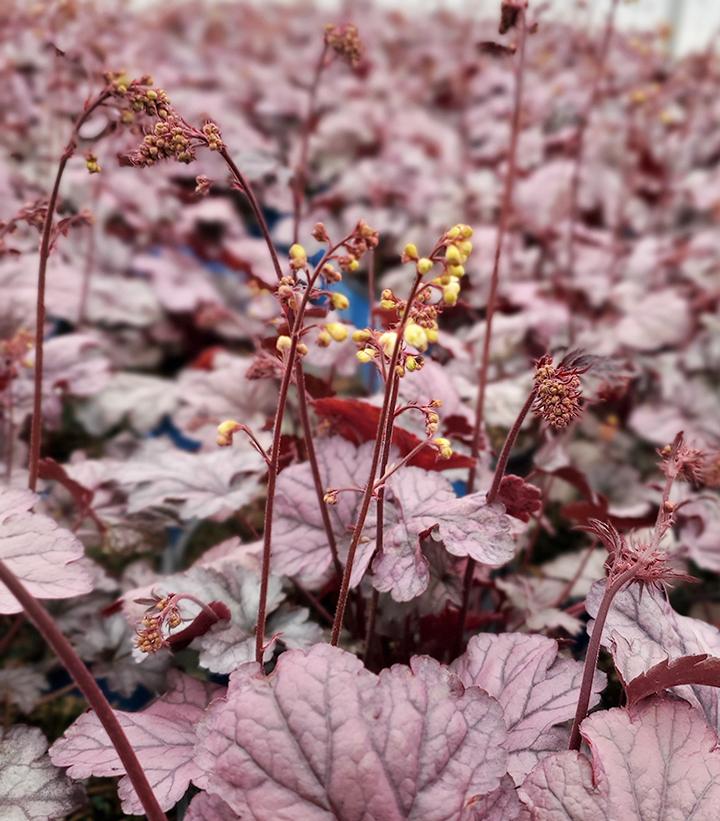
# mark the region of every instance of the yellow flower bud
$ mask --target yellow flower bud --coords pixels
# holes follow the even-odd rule
[[[372,333],[367,329],[363,329],[354,331],[352,335],[352,341],[356,343],[363,343],[367,341],[372,338]]]
[[[391,300],[381,300],[379,304],[382,309],[387,310],[392,310],[396,308],[396,303]]]
[[[360,266],[359,260],[356,258],[352,258],[348,264],[347,267],[349,271],[354,272],[358,270]]]
[[[302,245],[295,242],[289,249],[289,257],[293,260],[300,262],[306,261],[307,257],[306,251]]]
[[[380,336],[378,341],[386,356],[391,357],[398,337],[396,332],[390,331],[386,331]]]
[[[427,274],[432,269],[434,264],[431,259],[425,257],[420,259],[419,259],[416,265],[417,272],[422,275]]]
[[[447,270],[450,275],[458,278],[464,276],[465,272],[464,266],[460,264],[455,265],[449,265]]]
[[[304,357],[309,352],[308,346],[304,343],[299,343],[296,348],[298,356]]]
[[[372,361],[376,355],[376,350],[371,348],[366,348],[361,350],[356,353],[356,358],[362,363],[368,363]]]
[[[317,344],[321,347],[325,348],[329,346],[332,342],[332,338],[330,334],[325,330],[321,330],[317,338]]]
[[[286,335],[279,335],[276,341],[276,349],[280,352],[285,352],[290,350],[292,343],[292,341],[290,337]]]
[[[346,340],[348,336],[348,327],[341,323],[332,322],[325,325],[325,330],[330,337],[337,342],[342,342]]]
[[[407,356],[405,360],[405,367],[408,371],[413,372],[417,369],[417,360],[412,356]]]
[[[437,328],[429,328],[425,330],[428,342],[433,343],[437,342],[438,338],[438,332]]]
[[[338,293],[333,293],[331,296],[331,301],[334,308],[338,310],[344,310],[348,308],[350,304],[349,300],[344,294]]]
[[[462,254],[459,248],[456,245],[452,244],[447,246],[445,254],[445,259],[448,263],[453,265],[462,263]]]
[[[226,420],[218,425],[216,442],[218,446],[225,447],[232,445],[234,433],[241,429],[241,425],[234,420]]]
[[[411,260],[417,261],[419,257],[418,252],[416,245],[412,243],[405,244],[404,255]]]
[[[451,239],[456,239],[461,236],[462,229],[460,225],[455,225],[450,229],[446,232],[446,236]]]
[[[409,323],[404,330],[404,340],[410,345],[420,351],[425,351],[428,346],[428,339],[425,329],[415,323]]]
[[[467,240],[464,240],[457,244],[460,250],[466,257],[470,255],[473,249],[473,245],[471,241]]]
[[[443,300],[446,305],[453,306],[457,304],[460,287],[459,283],[455,280],[447,284],[443,289]]]
[[[468,239],[472,237],[474,232],[471,226],[464,224],[458,226],[460,229],[460,236],[464,239]]]
[[[432,440],[434,445],[438,448],[441,458],[445,459],[449,459],[453,454],[453,452],[450,441],[446,438],[442,437],[439,437]]]

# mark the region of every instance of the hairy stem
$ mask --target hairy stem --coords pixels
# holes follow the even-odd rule
[[[344,570],[331,638],[331,645],[337,646],[344,619],[349,591],[349,585],[356,553],[373,495],[375,479],[381,459],[389,449],[391,444],[395,408],[392,400],[397,398],[395,384],[399,378],[396,371],[403,339],[403,333],[422,277],[418,273],[408,297],[399,326],[395,330],[397,336],[390,360],[383,403],[376,433],[369,474],[357,516]]]
[[[596,616],[592,634],[586,653],[583,674],[576,712],[572,727],[569,744],[569,750],[579,750],[581,741],[580,726],[587,714],[592,690],[592,686],[597,664],[604,625],[611,605],[615,596],[627,582],[631,581],[638,571],[638,565],[633,565],[612,581],[608,580],[601,603]]]
[[[79,130],[88,118],[109,96],[109,92],[105,89],[91,102],[86,104],[82,112],[75,122],[71,136],[59,161],[49,200],[43,227],[39,252],[36,309],[34,383],[33,405],[31,422],[29,460],[29,488],[35,492],[37,486],[42,432],[42,383],[44,359],[44,329],[46,313],[45,306],[46,275],[51,243],[53,222],[58,200],[60,186],[67,163],[75,152]]]
[[[97,683],[70,643],[58,628],[51,616],[7,566],[0,560],[0,580],[18,601],[28,616],[74,680],[90,706],[94,711],[113,745],[150,821],[166,821],[166,817],[160,807],[139,761],[117,717]]]

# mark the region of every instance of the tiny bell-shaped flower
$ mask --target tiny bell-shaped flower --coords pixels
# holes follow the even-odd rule
[[[350,301],[344,294],[335,292],[331,296],[331,300],[333,307],[337,310],[346,310],[350,305]]]
[[[283,353],[289,351],[292,345],[292,341],[290,337],[286,335],[281,335],[277,337],[276,344],[276,348],[279,352]]]
[[[231,446],[233,442],[233,435],[242,430],[244,426],[234,420],[226,420],[218,425],[216,442],[219,447],[226,447]]]
[[[428,273],[432,270],[434,264],[432,260],[426,257],[418,259],[416,266],[417,274],[424,275]]]
[[[391,357],[398,338],[397,332],[391,331],[387,331],[380,335],[378,341],[386,356]]]
[[[427,350],[428,344],[428,339],[426,330],[418,324],[411,322],[406,327],[404,331],[404,338],[407,343],[421,352]]]
[[[337,342],[344,342],[348,337],[348,329],[343,323],[332,322],[325,325],[325,330],[332,339]]]
[[[432,442],[438,450],[441,458],[448,459],[453,455],[452,447],[450,441],[444,437],[437,437],[432,440]]]

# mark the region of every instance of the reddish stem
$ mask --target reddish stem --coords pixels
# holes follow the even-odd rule
[[[474,461],[468,476],[468,493],[473,493],[475,484],[477,471],[477,461],[480,453],[484,418],[484,408],[493,320],[496,308],[500,265],[504,241],[512,211],[512,199],[517,169],[517,150],[519,139],[525,58],[526,30],[525,11],[520,9],[518,23],[519,30],[518,59],[516,69],[514,99],[507,169],[496,238],[493,266],[486,312],[486,323],[481,360],[478,372],[478,393],[476,405],[471,454]]]
[[[576,155],[570,185],[569,220],[569,230],[566,257],[569,276],[573,276],[575,264],[575,226],[577,219],[579,192],[584,153],[585,136],[594,109],[600,97],[600,89],[604,76],[605,68],[614,29],[614,23],[618,0],[611,0],[611,5],[607,14],[606,22],[590,93],[586,107],[581,116],[576,137]]]
[[[44,221],[39,254],[35,341],[34,390],[30,437],[29,462],[29,488],[35,492],[37,486],[42,432],[42,382],[44,358],[44,329],[46,313],[45,307],[46,274],[51,242],[53,221],[58,199],[60,186],[67,163],[74,153],[79,130],[88,118],[109,96],[109,92],[105,89],[91,103],[87,104],[75,122],[71,136],[64,150],[59,162]]]
[[[324,499],[325,491],[323,485],[311,430],[311,424],[309,416],[304,373],[301,360],[297,360],[295,364],[295,377],[297,390],[299,414],[304,433],[306,451],[313,478],[314,487],[335,570],[338,580],[342,577],[342,567],[339,557],[337,545],[329,511]]]
[[[310,138],[312,130],[317,94],[321,76],[326,64],[327,44],[323,41],[323,47],[318,61],[316,65],[308,97],[308,105],[305,117],[302,124],[300,158],[294,174],[292,189],[293,199],[293,242],[297,244],[298,241],[302,211],[303,195],[308,175],[307,170]]]
[[[395,407],[392,398],[396,399],[395,384],[399,378],[396,372],[405,327],[422,277],[417,275],[407,300],[399,326],[394,329],[397,335],[390,361],[385,389],[383,405],[378,423],[368,479],[360,505],[352,537],[344,570],[331,638],[331,645],[337,646],[343,623],[349,590],[350,578],[357,549],[373,495],[375,478],[380,460],[390,450]]]
[[[168,821],[159,805],[140,763],[137,758],[117,717],[95,680],[70,643],[58,628],[51,616],[4,563],[0,560],[0,580],[10,591],[74,680],[90,706],[94,710],[114,747],[129,779],[139,798],[149,821]]]
[[[586,655],[584,665],[583,676],[577,706],[570,737],[569,750],[579,750],[581,741],[580,726],[587,714],[592,690],[592,686],[597,664],[604,625],[611,605],[615,596],[627,582],[631,581],[639,569],[637,564],[626,570],[613,581],[608,580],[596,617]]]

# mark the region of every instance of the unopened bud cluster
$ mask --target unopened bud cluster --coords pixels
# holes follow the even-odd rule
[[[325,32],[324,37],[326,45],[333,50],[336,54],[349,63],[351,67],[356,68],[359,64],[363,55],[363,46],[356,26],[352,24],[341,26],[330,24],[325,25]]]
[[[535,399],[531,409],[555,430],[563,430],[576,418],[580,417],[581,386],[578,369],[563,365],[553,366],[551,356],[545,355],[537,363],[534,378]]]
[[[666,477],[687,481],[697,485],[703,484],[706,476],[706,455],[702,450],[690,447],[685,442],[683,433],[679,432],[672,444],[667,445],[659,451],[662,461],[662,469]]]
[[[182,618],[176,605],[174,593],[163,597],[153,594],[153,598],[148,600],[138,600],[139,603],[149,603],[150,607],[143,616],[136,630],[135,645],[141,652],[148,654],[157,652],[168,644],[167,637],[169,630],[177,628],[182,622]]]

